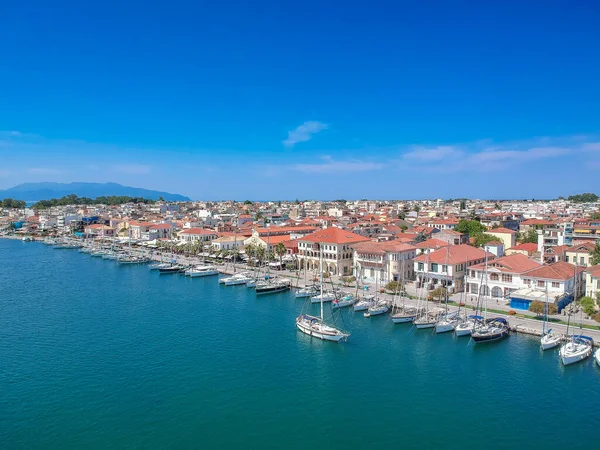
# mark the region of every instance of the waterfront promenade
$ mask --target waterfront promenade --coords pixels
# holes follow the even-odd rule
[[[486,298],[489,316],[501,316],[507,319],[513,331],[533,335],[542,336],[543,321],[533,313],[516,309],[517,315],[509,315],[511,308],[504,299]],[[146,250],[136,249],[132,252],[138,255],[144,255],[155,261],[175,262],[179,264],[188,265],[202,264],[202,258],[193,256],[174,255]],[[408,283],[405,288],[409,297],[399,298],[389,293],[379,293],[378,295],[394,299],[397,305],[403,302],[410,306],[416,306],[418,301],[416,298],[418,293],[413,283]],[[301,288],[305,286],[303,272],[286,270],[273,270],[270,275],[278,277],[291,279],[293,287]],[[571,316],[572,323],[569,329],[569,334],[579,334],[579,324],[598,326],[597,322],[585,318],[581,321],[580,314]],[[558,314],[550,317],[551,322],[548,326],[557,332],[566,334],[568,325],[556,322],[561,321],[567,321],[567,316]],[[356,292],[356,286],[344,286],[339,277],[335,276],[326,280],[326,288],[333,286],[339,287],[344,293],[352,293]],[[600,346],[600,330],[583,328],[582,334],[592,337],[596,346]],[[215,265],[222,274],[233,274],[234,265],[230,262]],[[236,262],[236,272],[245,271],[255,272],[257,268]],[[450,296],[450,301],[456,303],[449,308],[456,310],[461,299],[461,294],[457,293]],[[466,308],[473,311],[476,301],[473,296],[467,295]],[[375,284],[366,282],[363,284],[369,287],[369,292],[375,294]],[[439,302],[429,301],[430,309],[442,307]],[[309,276],[308,284],[314,284]],[[261,275],[265,269],[261,267]],[[360,293],[364,292],[361,285]]]

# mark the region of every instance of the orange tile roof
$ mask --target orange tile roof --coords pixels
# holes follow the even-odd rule
[[[434,238],[431,238],[427,240],[419,243],[415,245],[416,248],[423,249],[438,249],[442,247],[446,247],[449,246],[449,243],[445,241]]]
[[[515,234],[518,232],[502,227],[498,227],[500,228],[491,229],[487,232],[490,233],[511,234]]]
[[[513,273],[522,273],[536,268],[541,266],[541,264],[528,258],[526,255],[518,253],[506,256],[487,262],[488,269],[493,268],[497,269],[502,272]],[[480,263],[480,264],[470,267],[471,270],[485,270],[485,263]]]
[[[387,252],[395,252],[393,253],[408,251],[412,250],[416,250],[416,247],[402,242],[392,241],[387,241],[377,242],[369,241],[367,242],[362,242],[352,245],[352,248],[359,253],[383,254]]]
[[[180,234],[193,235],[214,235],[218,234],[214,231],[209,229],[208,230],[203,228],[190,228],[184,230],[180,232]]]
[[[583,243],[575,245],[571,247],[567,247],[565,250],[566,252],[583,253],[588,253],[594,249],[595,247],[595,243],[589,242],[583,242]]]
[[[317,243],[327,243],[344,244],[361,242],[370,240],[370,239],[348,231],[335,227],[330,227],[325,229],[316,231],[301,238],[300,241],[307,241]]]
[[[486,254],[484,250],[465,244],[457,245],[448,246],[429,253],[428,255],[424,254],[414,258],[414,261],[421,262],[426,262],[444,264],[459,264],[468,261],[483,259],[485,258]],[[487,252],[489,262],[494,259],[495,255]]]
[[[510,248],[510,250],[520,250],[530,252],[537,251],[538,248],[536,243],[524,243],[516,245]]]
[[[575,266],[569,263],[563,261],[559,261],[551,264],[542,266],[524,273],[527,277],[559,280],[564,281],[574,277],[575,271],[576,269],[578,273],[585,271],[585,267]]]

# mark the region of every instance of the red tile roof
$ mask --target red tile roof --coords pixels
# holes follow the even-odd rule
[[[519,250],[523,251],[532,252],[537,251],[538,248],[536,243],[523,243],[517,245],[510,248],[510,250]]]
[[[415,244],[415,247],[421,249],[438,249],[442,247],[446,247],[449,246],[449,243],[445,241],[434,238],[430,238],[425,241]]]
[[[491,229],[487,232],[490,233],[511,234],[515,234],[518,232],[502,227],[498,227],[500,228]]]
[[[393,241],[389,241],[375,242],[370,241],[368,242],[362,242],[352,245],[352,248],[359,253],[384,254],[387,252],[391,252],[395,253],[407,251],[416,250],[416,247],[402,242]]]
[[[454,245],[439,249],[430,253],[428,255],[424,254],[414,258],[414,261],[421,262],[426,262],[444,264],[458,264],[463,263],[466,261],[472,261],[482,259],[484,259],[487,253],[489,262],[494,259],[495,255],[488,253],[481,249],[470,246],[470,245],[463,244],[461,245]]]
[[[202,228],[190,228],[184,230],[180,232],[180,236],[181,234],[192,235],[218,235],[215,231]]]
[[[495,268],[501,272],[514,273],[522,273],[536,268],[541,266],[541,264],[528,258],[526,255],[519,253],[506,256],[487,262],[488,269]],[[484,263],[469,267],[472,270],[484,270],[486,265]]]
[[[569,263],[563,261],[559,261],[548,265],[541,266],[538,268],[523,273],[528,277],[533,278],[548,279],[564,281],[574,277],[575,271],[576,269],[578,273],[585,271],[585,267],[575,266]]]
[[[593,277],[596,278],[600,277],[600,265],[596,265],[594,266],[589,267],[585,270]]]
[[[300,238],[301,241],[305,241],[317,243],[326,243],[345,244],[369,241],[370,239],[348,231],[346,231],[336,227],[330,227],[325,229],[317,231]]]
[[[578,244],[571,247],[567,247],[565,250],[566,252],[579,253],[588,253],[594,249],[595,247],[595,243],[589,242],[585,242]]]

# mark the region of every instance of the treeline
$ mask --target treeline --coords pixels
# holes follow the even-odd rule
[[[597,194],[591,193],[582,193],[584,194],[579,194],[570,196],[569,195],[568,200],[576,203],[587,203],[594,202],[598,201],[599,198]]]
[[[0,208],[15,208],[22,209],[26,208],[26,202],[21,200],[16,200],[11,198],[7,198],[3,200],[0,200]]]
[[[33,205],[33,209],[43,209],[56,206],[79,205],[93,205],[97,204],[110,205],[121,205],[127,203],[136,203],[151,204],[155,203],[154,200],[140,197],[120,196],[101,196],[94,199],[83,197],[79,197],[73,194],[57,199],[43,200],[39,201]]]

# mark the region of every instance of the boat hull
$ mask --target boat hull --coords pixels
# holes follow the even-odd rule
[[[436,322],[422,322],[416,323],[416,322],[414,323],[417,329],[425,329],[434,328],[436,324]]]
[[[412,322],[416,317],[416,315],[396,316],[396,317],[392,315],[391,317],[393,322],[395,324]]]
[[[455,329],[455,325],[450,323],[440,324],[436,324],[435,329],[436,334],[439,334],[453,331]]]
[[[467,327],[463,327],[457,326],[455,329],[455,335],[458,337],[462,337],[471,335],[473,328],[473,326]]]
[[[482,334],[473,333],[472,331],[471,336],[475,343],[485,343],[500,340],[508,336],[509,331],[507,330],[496,333]]]
[[[335,342],[339,342],[346,339],[348,335],[341,333],[329,333],[323,332],[319,330],[302,320],[297,320],[296,323],[297,329],[303,333],[316,338],[323,340]]]
[[[561,338],[557,336],[545,335],[541,338],[540,342],[540,346],[542,350],[549,350],[558,347],[561,343]]]

